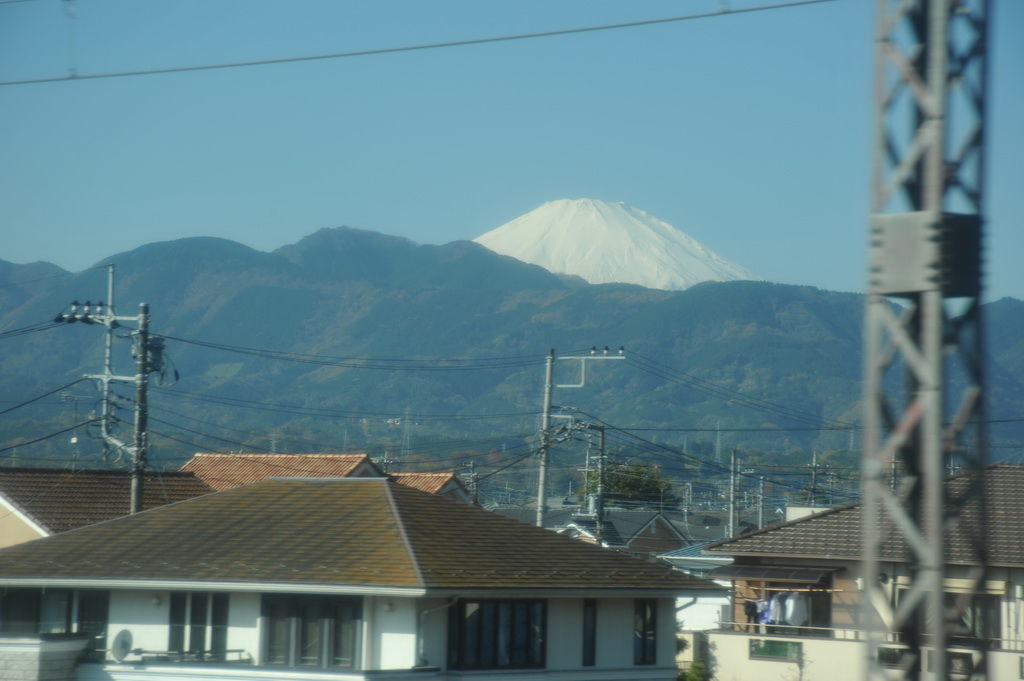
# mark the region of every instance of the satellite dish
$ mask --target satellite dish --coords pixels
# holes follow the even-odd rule
[[[111,655],[116,662],[122,662],[131,650],[133,641],[131,632],[123,628],[115,637],[111,649]]]

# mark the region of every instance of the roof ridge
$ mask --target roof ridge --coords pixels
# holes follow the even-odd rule
[[[396,488],[390,479],[386,478],[364,478],[368,480],[382,480],[386,498],[396,523],[397,528],[412,565],[417,582],[422,587],[426,587],[427,585],[420,567],[418,554],[414,549],[393,492]]]
[[[847,510],[862,505],[862,501],[858,500],[847,504],[825,508],[820,511],[808,515],[777,523],[771,524],[730,537],[723,538],[709,543],[706,548],[717,548],[722,545],[741,539],[745,539],[762,534],[775,531],[779,529],[831,514]]]

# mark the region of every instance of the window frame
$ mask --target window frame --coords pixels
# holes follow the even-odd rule
[[[344,669],[359,670],[361,663],[363,601],[360,597],[305,594],[275,594],[262,594],[261,602],[260,665],[296,669]],[[280,651],[271,656],[272,646]]]
[[[458,600],[450,609],[448,634],[449,640],[448,668],[460,670],[546,669],[548,605],[547,599],[513,598],[467,598]]]
[[[168,615],[168,636],[167,651],[175,655],[195,657],[205,660],[222,661],[226,659],[228,631],[228,620],[230,609],[230,594],[225,592],[183,591],[172,591],[169,598]]]
[[[105,655],[109,620],[110,591],[102,589],[57,589],[34,587],[14,587],[0,590],[0,635],[15,635],[40,636],[70,634],[86,634],[90,638],[83,652],[85,659],[92,661],[102,660]],[[17,626],[13,626],[6,612],[16,605],[21,618],[17,621]],[[48,604],[60,606],[51,609],[47,616]]]
[[[634,600],[634,628],[633,632],[634,652],[634,665],[638,666],[657,665],[658,631],[658,600],[651,598]]]
[[[583,600],[582,609],[582,659],[581,664],[585,667],[591,667],[596,665],[597,636],[597,599],[588,598]]]

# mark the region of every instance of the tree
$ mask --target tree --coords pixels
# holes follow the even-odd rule
[[[672,481],[666,478],[659,467],[651,464],[620,462],[605,463],[603,492],[606,505],[625,504],[631,502],[640,502],[645,505],[676,505],[680,500],[673,490]],[[597,471],[588,471],[586,482],[580,495],[584,501],[591,490],[597,491]]]

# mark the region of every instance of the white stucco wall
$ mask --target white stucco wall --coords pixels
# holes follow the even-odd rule
[[[547,668],[556,670],[581,668],[582,658],[582,639],[583,599],[552,599],[548,600],[547,623]],[[600,604],[598,604],[598,628],[600,628]]]
[[[728,633],[710,632],[709,637],[709,651],[712,658],[716,681],[791,681],[795,679],[826,679],[830,681],[860,681],[863,676],[863,645],[856,641],[740,635]],[[794,661],[751,658],[749,641],[753,638],[760,638],[801,641],[803,645],[803,671]]]
[[[132,637],[132,647],[153,651],[163,651],[168,647],[169,594],[164,591],[132,590],[113,590],[110,595],[109,608],[108,645],[112,645],[117,634],[122,630],[130,630]],[[134,655],[129,655],[126,660],[139,659]]]
[[[368,647],[370,656],[364,665],[364,669],[408,669],[416,666],[417,630],[418,611],[416,607],[417,599],[390,597],[366,598],[364,612],[370,612],[372,625],[367,633],[371,639]]]
[[[676,599],[675,605],[676,611],[676,619],[680,631],[704,631],[718,628],[724,612],[728,614],[732,601],[728,593],[720,595],[709,596],[701,595]]]
[[[243,650],[242,658],[258,662],[261,637],[260,627],[261,597],[259,593],[230,593],[227,648],[231,650]],[[233,660],[238,659],[238,655],[230,654],[227,658]]]
[[[447,664],[447,633],[451,600],[443,598],[433,599],[422,599],[417,602],[417,613],[425,613],[421,616],[417,614],[417,625],[421,627],[423,659],[417,662],[423,666],[444,668]]]

